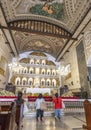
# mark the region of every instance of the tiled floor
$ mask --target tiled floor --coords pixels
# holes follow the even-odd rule
[[[37,122],[35,118],[36,117],[24,117],[23,123],[23,127],[22,130],[83,130],[82,127],[83,124],[85,124],[85,118],[84,114],[77,114],[73,115],[66,115],[62,116],[61,120],[59,121],[57,121],[53,118],[55,117],[45,117],[45,120],[42,122]]]

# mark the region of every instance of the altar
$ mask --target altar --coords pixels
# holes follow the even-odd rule
[[[49,93],[47,94],[51,95],[51,91],[50,88],[27,88],[26,91],[26,93],[33,93],[31,94],[39,93],[43,93],[41,94]]]

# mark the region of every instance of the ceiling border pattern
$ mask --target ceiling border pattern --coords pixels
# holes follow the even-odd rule
[[[54,24],[49,23],[44,21],[28,20],[17,20],[19,21],[15,21],[8,23],[8,26],[11,30],[22,31],[34,33],[39,33],[43,35],[43,34],[47,35],[51,35],[57,37],[68,39],[71,39],[72,34],[63,28],[58,26]]]
[[[16,16],[11,19],[13,20],[9,20],[8,23],[15,21],[22,20],[33,20],[40,21],[41,19],[42,22],[46,22],[57,25],[58,26],[63,28],[69,32],[70,34],[71,32],[66,25],[66,24],[61,21],[58,21],[58,20],[47,17],[43,16],[36,15],[30,14],[24,14],[22,15],[16,15]]]
[[[85,15],[85,13],[86,15],[89,9],[90,7],[91,9],[91,1],[89,0],[85,0],[83,1],[81,0],[77,2],[74,13],[73,14],[73,18],[71,19],[69,19],[69,21],[67,25],[69,26],[71,31],[74,32],[81,21]]]

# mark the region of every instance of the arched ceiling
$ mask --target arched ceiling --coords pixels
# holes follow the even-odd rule
[[[77,39],[77,37],[79,33],[84,27],[86,23],[83,23],[83,25],[81,28],[80,26],[83,21],[90,11],[90,7],[91,7],[90,3],[91,1],[89,0],[83,0],[85,1],[79,0],[1,0],[0,3],[0,15],[1,17],[0,22],[0,26],[5,37],[6,41],[10,46],[11,49],[12,47],[12,52],[16,55],[22,52],[29,51],[39,51],[48,53],[55,57],[57,59],[61,59],[59,57],[67,45],[70,41],[72,42]],[[77,33],[77,28],[79,28],[80,27],[80,31],[79,29]],[[87,23],[89,21],[89,17],[88,19]]]

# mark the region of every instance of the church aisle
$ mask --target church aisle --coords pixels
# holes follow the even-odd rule
[[[76,116],[72,115],[66,115],[68,116],[63,116],[60,121],[57,121],[53,118],[55,117],[45,117],[45,120],[42,122],[37,122],[35,118],[36,117],[24,117],[23,123],[23,127],[22,130],[31,130],[29,129],[34,130],[83,130],[82,127],[83,124],[85,124],[84,115],[74,115]]]

